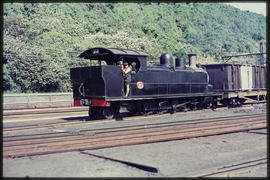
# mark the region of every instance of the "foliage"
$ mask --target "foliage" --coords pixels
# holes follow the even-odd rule
[[[225,55],[258,52],[259,42],[266,39],[266,17],[258,14],[239,10],[223,3],[4,3],[3,10],[3,77],[3,92],[64,92],[71,91],[69,72],[70,67],[85,66],[90,62],[78,59],[79,54],[90,47],[116,47],[142,50],[153,56],[151,60],[157,61],[162,53],[169,52],[175,57],[187,57],[187,53],[192,52],[198,53],[199,64],[213,63]]]

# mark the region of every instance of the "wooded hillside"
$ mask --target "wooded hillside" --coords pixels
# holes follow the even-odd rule
[[[85,50],[92,47],[123,48],[142,50],[152,55],[151,60],[158,60],[160,55],[165,52],[170,52],[174,57],[181,57],[192,51],[198,53],[201,64],[220,60],[220,56],[235,54],[259,52],[259,42],[266,39],[266,17],[258,14],[239,10],[231,6],[220,3],[4,3],[3,12],[4,27],[3,32],[3,53],[4,57],[3,68],[3,82],[4,92],[64,92],[71,91],[71,87],[69,75],[69,69],[73,67],[87,65],[90,61],[78,59],[78,55]]]

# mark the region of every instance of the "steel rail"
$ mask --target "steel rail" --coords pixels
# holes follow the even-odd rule
[[[78,136],[78,135],[82,136],[87,135],[87,136],[92,135],[102,134],[109,133],[125,131],[131,130],[135,131],[136,130],[143,130],[147,128],[159,128],[180,125],[184,126],[185,125],[195,125],[198,123],[202,124],[213,123],[217,122],[217,121],[226,123],[226,121],[234,119],[235,120],[243,118],[256,118],[265,117],[265,116],[260,114],[256,114],[252,116],[251,115],[247,116],[246,115],[242,116],[234,116],[218,118],[200,119],[181,121],[171,122],[157,123],[138,125],[134,125],[119,127],[107,128],[88,130],[75,131],[67,132],[56,132],[52,133],[36,134],[21,135],[4,137],[4,141],[6,142],[13,141],[19,141],[44,138],[58,138],[65,137]]]
[[[36,114],[41,115],[39,114],[53,113],[51,114],[58,113],[76,112],[87,112],[89,109],[89,107],[85,106],[80,106],[82,107],[79,107],[57,108],[52,109],[52,108],[33,109],[17,110],[4,110],[3,113],[3,117],[8,118],[13,116],[26,115]],[[255,104],[266,103],[266,101],[256,101],[256,102],[252,104]],[[252,103],[243,103],[242,106],[248,105]]]
[[[232,119],[236,120],[236,119],[257,117],[257,118],[266,116],[267,115],[257,114],[250,114],[248,115],[240,115],[224,117],[217,117],[209,118],[205,119],[205,118],[190,120],[167,122],[156,123],[152,123],[137,125],[133,125],[118,127],[89,130],[83,130],[72,132],[58,132],[52,133],[36,134],[24,135],[12,136],[8,136],[4,137],[6,141],[23,140],[38,138],[63,137],[66,136],[89,134],[87,133],[91,132],[91,134],[98,134],[112,132],[117,132],[121,131],[132,130],[145,129],[146,127],[159,128],[164,126],[185,125],[190,125],[198,123],[202,123],[200,124],[219,121],[226,121]],[[55,123],[51,123],[53,124],[46,124],[45,128],[46,127],[52,127],[56,128]],[[36,125],[38,129],[41,128],[40,125]],[[4,134],[6,132],[6,128],[4,128],[3,130]],[[83,124],[88,124],[92,122],[86,123]],[[75,121],[74,123],[75,124],[77,124]],[[78,123],[79,124],[81,124],[81,122]]]
[[[3,116],[5,117],[17,115],[35,114],[55,113],[59,113],[74,112],[88,111],[88,108],[90,107],[70,107],[64,108],[60,107],[62,108],[47,108],[33,109],[15,110],[4,110],[3,112]]]
[[[202,134],[198,134],[198,132],[191,132],[187,134],[182,134],[178,132],[175,134],[168,134],[162,137],[158,136],[145,137],[141,137],[127,138],[124,135],[122,139],[116,139],[101,141],[95,143],[87,142],[82,142],[79,144],[70,143],[68,144],[59,143],[53,146],[44,145],[40,145],[33,147],[8,151],[5,151],[5,147],[3,156],[6,158],[9,157],[18,157],[38,155],[56,153],[64,152],[68,152],[80,150],[87,150],[113,147],[120,146],[134,145],[141,144],[157,142],[161,142],[174,140],[178,140],[187,138],[198,137],[213,135],[228,133],[233,132],[240,132],[244,130],[255,129],[265,128],[266,124],[262,125],[258,124],[254,127],[241,129],[235,127],[228,129],[223,128],[221,132],[220,127],[213,131],[213,129],[207,131]],[[207,130],[202,130],[205,131]]]
[[[4,130],[5,132],[12,131],[16,130],[16,131],[20,130],[23,131],[35,129],[44,129],[50,127],[60,126],[67,125],[81,124],[82,122],[82,120],[69,120],[71,121],[61,122],[57,122],[41,124],[41,123],[26,125],[22,125],[9,127],[5,127]],[[209,111],[213,111],[209,109],[202,109],[204,110],[200,110],[185,112],[177,112],[174,114],[189,113],[195,113]],[[140,118],[144,118],[146,117],[138,116],[128,116],[126,120],[130,120]],[[83,120],[83,123],[90,124],[96,122],[100,122],[99,120],[95,120],[89,121]],[[152,116],[156,116],[158,114],[153,114],[149,116],[148,117],[148,118]],[[220,111],[225,108],[221,108],[215,111]],[[161,114],[164,115],[171,115],[169,114]],[[121,115],[124,117],[125,117],[123,114]],[[108,121],[113,121],[114,120],[110,120]],[[105,122],[104,120],[101,122]],[[159,116],[161,115],[160,113]],[[58,112],[57,114],[59,114]],[[109,120],[105,120],[107,121]]]
[[[197,177],[224,177],[224,176],[228,177],[229,173],[236,173],[240,171],[247,170],[249,170],[256,167],[260,167],[266,165],[267,165],[267,158],[261,158],[259,159],[253,160],[242,163],[236,164],[228,167],[224,167],[215,171],[215,172],[208,173],[206,174],[200,175]]]
[[[219,121],[219,122],[215,121],[207,122],[202,122],[186,123],[167,124],[159,125],[145,126],[142,128],[122,128],[118,130],[108,131],[91,131],[91,130],[84,133],[79,134],[73,133],[74,134],[69,134],[69,136],[61,136],[55,135],[57,136],[45,137],[46,138],[50,140],[44,141],[44,137],[40,138],[39,134],[37,134],[38,137],[32,137],[36,135],[33,135],[27,139],[9,139],[7,142],[5,138],[5,147],[8,146],[12,146],[12,144],[19,144],[17,143],[18,141],[21,145],[25,140],[29,145],[29,142],[38,142],[41,140],[42,143],[47,142],[49,142],[48,143],[52,141],[52,139],[56,139],[61,141],[65,138],[68,138],[68,140],[73,140],[70,138],[75,138],[75,140],[81,139],[85,137],[87,139],[92,136],[96,138],[95,136],[99,135],[100,136],[104,134],[103,138],[104,137],[105,137],[113,135],[120,135],[124,133],[125,134],[129,132],[131,132],[128,134],[133,134],[139,132],[145,132],[147,129],[149,133],[149,129],[157,132],[158,131],[162,131],[167,128],[171,128],[176,129],[176,127],[180,126],[180,128],[184,130],[185,129],[191,127],[198,126],[198,123],[200,123],[199,126],[201,127],[205,127],[205,126],[209,127],[218,124],[220,125],[229,123],[227,121],[223,122]],[[238,124],[243,121],[244,123],[247,122],[253,122],[254,120],[253,118],[249,118],[249,120],[244,119],[243,118],[241,122],[239,119],[230,120],[230,124],[234,124],[232,123]],[[258,119],[258,117],[255,117],[257,121],[261,120],[265,120],[265,118],[262,118]]]
[[[139,134],[149,135],[162,134],[164,132],[168,133],[169,130],[176,131],[181,130],[181,133],[186,132],[188,132],[190,128],[196,128],[194,127],[182,127],[182,126],[178,128],[176,127],[170,128],[172,127],[170,127],[159,129],[148,128],[144,130],[140,130],[129,132],[116,133],[111,133],[107,135],[102,135],[96,136],[95,134],[89,135],[79,136],[67,137],[63,137],[46,140],[42,139],[35,139],[29,140],[25,142],[24,141],[14,142],[9,142],[5,143],[3,147],[6,147],[6,149],[10,149],[8,147],[32,145],[32,144],[36,144],[57,143],[61,143],[67,140],[69,144],[73,140],[75,145],[78,141],[87,140],[93,139],[93,143],[95,141],[103,140],[105,138],[111,138],[112,136],[116,136],[115,137],[124,135],[127,137]],[[216,124],[212,124],[214,125],[205,125],[197,127],[198,128],[205,128],[205,127],[209,128],[213,126],[216,126]],[[249,123],[253,123],[253,120],[250,121],[242,122],[241,126],[242,125],[246,123],[251,124]],[[241,122],[233,122],[235,123],[230,123],[232,126],[237,125]],[[229,126],[224,123],[220,123],[219,125],[221,128],[223,124],[227,127]],[[263,120],[261,121],[257,120],[258,122],[256,123],[260,123],[265,121]]]
[[[74,120],[67,122],[57,122],[42,124],[36,123],[38,124],[23,125],[8,127],[6,127],[4,128],[5,132],[10,131],[19,130],[23,130],[36,128],[41,129],[54,126],[61,125],[68,125],[81,124],[82,122],[82,121]],[[162,115],[166,115],[168,116],[171,114],[153,114],[151,115],[146,116],[148,117],[142,116],[130,116],[125,120],[131,120],[141,118],[149,118]],[[186,112],[177,112],[174,114],[189,113],[197,113],[203,111],[213,111],[209,109],[208,110],[204,109],[205,110],[201,110]],[[100,122],[100,120],[93,120],[89,121],[83,121],[84,125],[85,123],[90,124],[94,122]],[[105,122],[103,119],[102,122]],[[125,117],[123,114],[122,115]],[[220,108],[219,110],[221,110]],[[74,122],[75,121],[77,122]]]
[[[21,131],[26,130],[39,129],[50,128],[59,126],[68,125],[82,124],[82,122],[77,120],[69,120],[71,121],[61,122],[55,122],[43,124],[34,124],[18,126],[8,127],[4,127],[3,130],[4,132],[15,131]]]
[[[209,123],[209,124],[200,125],[188,127],[186,126],[172,127],[165,129],[151,129],[147,131],[130,131],[123,133],[118,133],[103,135],[86,136],[81,139],[76,139],[76,138],[71,141],[69,139],[63,142],[59,141],[55,142],[46,142],[42,144],[42,140],[37,144],[31,144],[19,146],[14,146],[5,147],[6,143],[4,138],[3,149],[3,157],[20,157],[30,155],[36,155],[63,152],[75,151],[79,149],[84,150],[112,147],[126,145],[131,145],[147,143],[160,142],[173,140],[177,140],[187,138],[198,137],[228,133],[245,131],[253,129],[257,129],[266,128],[266,119],[262,119],[256,120],[256,118],[248,122],[247,119],[241,119],[244,121],[238,122],[227,123],[217,124],[219,123],[213,124]]]

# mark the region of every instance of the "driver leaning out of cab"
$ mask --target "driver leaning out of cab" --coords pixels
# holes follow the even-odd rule
[[[125,91],[125,96],[123,97],[128,97],[130,89],[131,75],[131,68],[129,66],[127,62],[124,62],[122,69],[122,72],[124,81],[125,89],[124,87]]]

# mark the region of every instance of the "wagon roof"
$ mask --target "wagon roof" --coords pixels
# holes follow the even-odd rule
[[[146,57],[150,55],[142,51],[138,50],[127,49],[113,48],[103,48],[97,47],[95,48],[91,48],[85,51],[78,56],[85,59],[95,59],[93,60],[105,59],[113,57],[141,57],[143,56]]]
[[[201,66],[208,66],[206,67],[215,66],[217,67],[218,66],[265,66],[263,65],[246,64],[234,63],[224,63],[220,64],[216,63],[217,64],[205,64]]]

